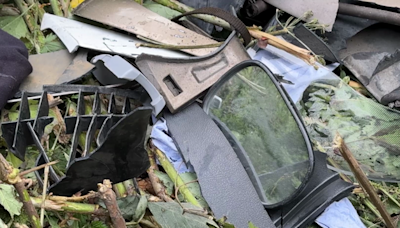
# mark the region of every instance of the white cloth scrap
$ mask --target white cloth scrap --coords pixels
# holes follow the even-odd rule
[[[354,207],[351,203],[348,198],[343,198],[342,200],[333,203],[328,207],[325,210],[316,220],[316,223],[323,228],[366,228],[360,219]]]
[[[150,136],[154,145],[165,154],[168,159],[174,166],[178,173],[194,172],[193,168],[190,164],[186,164],[182,157],[181,153],[177,149],[172,138],[168,134],[168,129],[165,118],[160,118],[153,127],[152,131]]]

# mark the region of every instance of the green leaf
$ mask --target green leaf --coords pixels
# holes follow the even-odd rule
[[[148,202],[146,197],[147,196],[144,195],[140,196],[129,196],[122,198],[117,199],[117,203],[120,210],[125,220],[131,221],[131,220],[135,222],[139,221],[144,215],[146,211]]]
[[[174,202],[149,202],[149,209],[153,215],[156,221],[164,228],[174,228],[178,227],[193,228],[209,228],[208,224],[209,225],[213,225],[214,227],[218,227],[215,222],[204,217],[188,213],[184,213],[183,209],[178,203]],[[188,203],[181,204],[186,208],[193,208],[194,206]],[[201,208],[197,208],[197,210],[201,210]]]
[[[232,224],[226,222],[227,218],[228,217],[224,216],[218,220],[217,221],[221,228],[234,228],[236,227]]]
[[[327,154],[331,156],[338,165],[340,169],[350,171],[348,164],[339,156],[335,156],[332,145],[332,142],[336,133],[340,134],[366,174],[370,177],[397,180],[400,174],[400,163],[398,158],[400,149],[400,117],[399,112],[390,109],[372,100],[361,95],[355,91],[348,85],[339,80],[336,82],[331,81],[323,83],[321,82],[312,84],[305,92],[309,96],[304,96],[302,101],[304,110],[302,114],[307,124],[307,129],[314,145],[325,148]],[[330,99],[323,99],[328,96]]]
[[[26,37],[29,32],[27,27],[22,17],[20,16],[3,16],[5,17],[0,17],[0,29],[1,29],[15,37],[19,39],[23,37]]]
[[[53,34],[50,34],[45,37],[45,38],[42,45],[41,50],[42,53],[54,52],[60,50],[65,49],[65,47],[63,43],[59,40],[57,36]]]
[[[180,12],[173,10],[168,7],[162,5],[149,0],[147,0],[143,2],[143,6],[148,9],[166,18],[171,19],[181,14]]]
[[[232,224],[228,223],[224,223],[222,226],[222,228],[234,228],[236,227]]]
[[[251,222],[249,222],[249,228],[258,228]]]
[[[144,195],[143,194],[140,198],[139,202],[136,209],[133,217],[133,221],[136,222],[140,221],[143,217],[146,211],[148,205],[148,201],[146,196]]]
[[[58,219],[54,217],[50,216],[49,217],[46,213],[46,216],[51,228],[61,228],[58,224]]]
[[[108,228],[108,226],[101,221],[93,221],[92,223],[91,221],[90,228]]]
[[[17,200],[13,185],[4,184],[0,184],[0,203],[4,208],[6,210],[9,212],[12,218],[16,215],[20,215],[22,206],[23,204]]]
[[[12,166],[17,168],[18,167],[24,162],[22,161],[13,154],[13,153],[10,152],[8,153],[7,154],[6,160],[10,163],[12,164]]]
[[[135,214],[136,209],[138,206],[140,199],[138,196],[128,196],[126,197],[117,199],[117,203],[120,210],[124,219],[128,220],[130,221],[133,217]]]
[[[196,181],[194,180],[197,180],[197,176],[196,173],[186,172],[188,173],[183,173],[179,174],[179,175],[182,179],[184,183],[189,183],[190,184],[186,184],[186,185],[189,190],[195,197],[199,203],[203,208],[208,208],[208,205],[206,201],[203,197],[201,193],[201,189],[199,183]],[[191,183],[188,182],[193,182]]]
[[[155,175],[159,178],[165,187],[168,195],[172,195],[173,194],[174,184],[173,182],[167,174],[163,172],[156,170],[154,170]]]

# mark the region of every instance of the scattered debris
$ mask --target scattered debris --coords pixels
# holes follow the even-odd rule
[[[49,29],[53,30],[65,45],[70,53],[77,51],[79,47],[110,53],[118,54],[129,57],[136,57],[142,53],[146,53],[151,54],[177,58],[186,57],[187,55],[172,51],[160,49],[141,47],[137,47],[136,44],[146,42],[140,40],[133,36],[126,35],[88,24],[73,20],[49,14],[46,13],[43,17],[41,28],[42,30]]]
[[[305,12],[311,11],[310,17],[306,18],[307,21],[311,21],[316,19],[322,24],[329,25],[326,29],[328,31],[332,31],[332,27],[333,27],[339,6],[339,0],[304,0],[298,1],[294,4],[289,0],[281,1],[283,0],[264,0],[268,3],[294,16],[298,18],[302,18]]]
[[[19,89],[23,91],[35,93],[41,93],[43,84],[44,85],[61,84],[76,81],[95,67],[86,60],[87,56],[87,51],[82,50],[75,54],[71,54],[66,50],[61,50],[59,51],[29,56],[29,61],[33,68],[33,72],[24,80]]]
[[[165,105],[165,100],[158,92],[152,83],[137,69],[128,62],[119,56],[113,56],[104,54],[96,56],[92,59],[92,63],[96,63],[97,69],[92,74],[104,85],[112,85],[134,80],[138,82],[147,92],[152,100],[151,103],[154,109],[153,113],[157,116],[161,112]],[[104,68],[108,68],[105,72]],[[111,75],[108,73],[110,71]]]
[[[336,135],[335,141],[336,145],[335,145],[340,151],[342,155],[348,163],[357,179],[360,183],[364,190],[368,193],[369,197],[373,203],[377,208],[384,220],[385,224],[388,228],[394,228],[396,227],[387,211],[375,190],[362,170],[360,166],[345,143],[343,139],[340,135]]]
[[[209,55],[201,57],[180,59],[165,58],[143,54],[136,59],[136,63],[145,76],[150,80],[164,97],[166,101],[167,106],[172,113],[177,112],[179,108],[193,101],[202,93],[210,87],[235,65],[249,58],[247,53],[238,39],[233,31],[224,44],[215,52]]]
[[[111,2],[107,0],[87,0],[74,10],[74,14],[86,18],[112,26],[122,30],[127,31],[158,43],[170,45],[201,45],[212,44],[217,42],[209,38],[196,33],[157,14],[147,9],[134,1],[130,1],[118,0]],[[203,56],[209,54],[215,50],[215,48],[208,48],[204,49],[185,49],[181,51],[198,56]]]
[[[1,106],[0,169],[0,227],[151,227],[213,227],[217,228],[258,227],[304,228],[309,226],[336,227],[347,219],[355,224],[350,227],[395,227],[400,217],[400,158],[400,112],[394,109],[400,107],[398,24],[398,4],[390,0],[325,1],[305,0],[295,2],[268,0],[205,1],[147,0],[124,1],[86,0],[51,0],[46,2],[29,0],[0,1],[0,32],[23,46],[16,51],[20,57],[28,55],[34,71],[20,86],[11,83],[18,72],[4,75],[0,63],[0,83],[6,85]],[[31,69],[26,60],[12,70]],[[332,223],[333,218],[344,211],[348,213]]]

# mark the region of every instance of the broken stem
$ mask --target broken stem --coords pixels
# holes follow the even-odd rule
[[[136,191],[134,186],[135,186],[133,181],[134,180],[130,179],[123,182],[123,183],[125,187],[127,195],[130,196],[136,194]]]
[[[197,179],[188,182],[183,185],[177,186],[175,186],[175,197],[178,203],[182,208],[184,212],[204,217],[208,219],[213,220],[214,218],[212,216],[208,215],[207,211],[203,210],[189,209],[184,207],[180,201],[178,197],[178,192],[181,187],[186,185],[189,184],[194,183],[199,181]]]
[[[69,16],[69,12],[70,14],[69,10],[70,0],[60,0],[61,6],[61,8],[64,13],[64,17],[68,18]]]
[[[26,175],[32,172],[37,171],[44,168],[48,166],[50,166],[54,165],[58,163],[58,161],[54,161],[44,164],[38,166],[24,171],[19,173],[19,176],[22,177],[25,175]]]
[[[88,199],[97,197],[99,195],[95,192],[91,192],[86,195],[82,196],[69,197],[57,196],[48,196],[48,199],[51,200],[59,202],[69,201],[70,202],[80,202],[85,200]]]
[[[45,204],[45,202],[48,182],[49,168],[49,166],[47,165],[44,170],[44,181],[43,185],[42,200],[41,210],[40,217],[40,223],[43,227],[44,221],[44,216],[45,208],[44,210]]]
[[[0,180],[5,183],[14,185],[15,188],[19,196],[20,201],[23,203],[23,206],[26,212],[27,213],[32,226],[35,228],[40,228],[42,227],[40,223],[39,217],[36,210],[31,201],[28,192],[25,187],[23,182],[19,175],[19,170],[12,167],[6,160],[3,156],[4,155],[0,154]]]
[[[192,194],[185,184],[185,183],[179,175],[175,169],[168,160],[162,151],[161,151],[157,148],[155,146],[153,151],[156,155],[161,165],[164,169],[170,178],[171,180],[175,180],[175,185],[180,186],[181,186],[179,189],[180,193],[184,196],[185,200],[190,203],[201,208],[201,204],[197,201],[196,197]]]
[[[352,171],[360,184],[367,193],[371,201],[375,206],[378,210],[388,228],[396,228],[391,218],[379,197],[376,192],[373,186],[372,186],[364,172],[362,170],[357,161],[345,143],[342,137],[337,134],[335,138],[335,144],[349,165]]]
[[[34,37],[38,37],[39,40],[44,38],[44,36],[39,27],[37,23],[37,17],[34,15],[30,15],[29,12],[33,7],[37,6],[37,3],[32,4],[28,7],[27,7],[25,2],[22,0],[15,0],[14,2],[19,10],[20,10],[21,14],[20,16],[22,16],[29,30],[33,36]],[[33,39],[32,43],[34,47],[37,54],[40,54],[40,46],[36,40],[38,39]],[[40,12],[38,9],[37,11],[38,15]],[[28,1],[30,2],[32,3],[32,1]],[[36,7],[37,9],[40,7]]]
[[[59,201],[47,199],[46,198],[44,206],[45,210],[50,211],[69,212],[73,213],[86,214],[91,214],[99,216],[106,216],[107,212],[97,204],[89,204],[72,202],[64,201]],[[38,208],[40,208],[41,207],[43,202],[42,198],[36,197],[31,197],[31,201],[34,206]]]
[[[200,45],[174,45],[160,44],[142,43],[138,43],[137,42],[136,47],[143,47],[156,48],[160,48],[174,50],[191,49],[195,49],[210,48],[222,46],[223,42],[217,42],[219,43]]]
[[[145,225],[146,227],[153,228],[158,228],[160,227],[154,224],[150,221],[145,219],[141,219],[139,222],[139,224]]]
[[[378,186],[378,190],[384,194],[394,203],[399,207],[400,207],[400,203],[388,192],[382,187],[380,186]]]
[[[127,222],[126,225],[136,225],[141,224],[147,226],[145,227],[154,228],[158,228],[158,226],[157,226],[150,221],[146,219],[142,218],[139,222]]]
[[[118,183],[113,185],[113,189],[116,194],[117,197],[120,198],[125,197],[127,193],[125,186],[122,182],[120,183]]]
[[[284,40],[278,38],[272,35],[265,32],[259,30],[259,28],[255,27],[248,27],[249,33],[250,31],[251,36],[257,39],[262,39],[267,40],[268,44],[283,50],[296,56],[302,59],[311,65],[316,66],[315,64],[316,60],[315,56],[313,56],[311,52],[305,49],[296,46]]]
[[[42,8],[44,7],[40,7],[40,3],[36,3],[36,1],[34,0],[26,0],[27,4],[31,6],[34,5],[35,11],[37,12],[40,23],[41,22],[45,13],[44,9]]]
[[[379,220],[383,222],[382,216],[381,215],[374,205],[373,205],[371,201],[367,199],[363,199],[362,201],[366,207],[372,211],[370,212],[373,212],[378,219],[379,217]]]
[[[16,189],[19,196],[20,201],[22,201],[24,208],[30,220],[31,224],[34,228],[42,228],[39,217],[35,208],[31,201],[31,199],[28,192],[25,187],[24,184],[20,178],[19,177],[20,180],[15,184],[14,185],[15,189]]]
[[[152,184],[154,190],[158,197],[159,197],[165,201],[166,202],[172,202],[173,200],[171,197],[166,194],[166,190],[164,185],[162,184],[160,179],[156,176],[155,171],[156,170],[158,170],[157,165],[155,161],[154,153],[153,153],[149,150],[148,149],[148,153],[150,164],[150,166],[148,170],[147,171],[150,181]]]
[[[338,169],[342,168],[330,157],[328,157],[327,161],[334,167]],[[349,179],[351,178],[347,177],[344,173],[339,172],[339,174],[343,180],[344,180],[349,183],[354,183]]]
[[[113,226],[114,227],[122,228],[126,228],[126,224],[125,221],[117,204],[115,192],[112,190],[112,186],[110,180],[105,179],[102,184],[100,182],[98,185],[98,191],[100,195],[100,197],[103,201],[109,213]]]
[[[22,0],[15,0],[14,2],[17,7],[21,13],[22,14],[18,17],[23,17],[24,20],[29,30],[32,32],[34,31],[34,28],[31,21],[30,20],[28,14],[27,16],[28,11],[34,7],[34,5],[27,7],[25,2]],[[8,26],[7,24],[3,29]],[[10,22],[9,24],[11,24]]]
[[[49,0],[49,1],[51,4],[52,9],[54,14],[58,16],[61,16],[62,18],[63,14],[61,10],[61,8],[59,4],[58,0]],[[62,1],[64,0],[60,0]]]

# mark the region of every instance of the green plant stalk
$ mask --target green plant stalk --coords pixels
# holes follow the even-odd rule
[[[340,167],[332,158],[328,157],[327,161],[333,166],[336,168],[340,169]],[[343,180],[344,180],[349,183],[352,183],[353,185],[353,181],[351,181],[349,177],[348,177],[344,174],[343,173],[339,173],[339,174]]]
[[[29,10],[34,6],[32,5],[28,8],[23,0],[14,0],[14,2],[17,7],[21,13],[21,16],[23,16],[23,18],[29,30],[32,32],[34,31],[34,27],[33,24],[37,24],[33,21],[35,19],[27,16],[28,10]]]
[[[71,12],[70,11],[70,1],[68,0],[60,0],[61,7],[63,12],[63,16],[67,18],[69,17]]]
[[[38,6],[39,3],[36,3],[35,0],[26,0],[26,1],[30,6],[34,5],[34,8],[38,13],[39,18],[40,22],[41,22],[45,13],[45,10],[41,7]]]
[[[194,8],[190,7],[175,0],[152,0],[155,2],[165,6],[182,13],[189,12],[194,10]],[[206,22],[208,22],[221,27],[228,30],[231,30],[231,26],[225,21],[217,17],[203,14],[197,14],[192,16],[200,19]]]
[[[121,198],[126,196],[127,194],[127,192],[125,186],[123,182],[119,183],[115,184],[114,183],[113,188],[118,198]]]
[[[19,199],[23,204],[23,206],[28,216],[32,226],[35,228],[42,228],[38,214],[30,199],[29,193],[26,189],[24,184],[21,179],[19,175],[19,170],[14,168],[7,161],[0,152],[0,181],[8,184],[12,184],[15,188],[18,194]]]
[[[98,205],[96,204],[90,204],[80,203],[65,201],[59,201],[45,200],[44,208],[48,211],[73,212],[72,213],[88,214],[105,215],[107,214],[105,210]],[[39,208],[42,206],[43,200],[39,197],[31,197],[32,202],[35,207]]]
[[[371,222],[364,218],[360,217],[360,218],[365,225],[369,228],[379,227],[381,227]]]
[[[27,8],[25,2],[22,1],[24,0],[15,0],[14,2],[21,13],[28,28],[31,33],[31,35],[33,38],[32,42],[34,47],[37,54],[40,54],[40,46],[37,41],[38,40],[43,40],[45,39],[44,35],[40,29],[40,27],[37,23],[37,16],[28,14],[30,9],[34,8],[35,7],[39,8],[35,2],[28,7]],[[40,17],[40,10],[37,10],[39,14],[39,19]],[[32,3],[33,0],[27,0]]]
[[[196,45],[190,45],[186,46],[182,45],[173,45],[159,44],[143,43],[139,43],[135,46],[140,47],[159,48],[174,50],[189,49],[195,49],[210,48],[222,46],[223,42],[219,42],[214,44]]]
[[[133,195],[137,194],[137,193],[134,186],[135,186],[133,180],[131,179],[129,179],[123,182],[123,183],[125,187],[127,195]]]
[[[174,180],[175,186],[179,186],[179,190],[180,192],[184,197],[186,201],[192,204],[201,208],[201,205],[187,187],[186,184],[179,175],[173,166],[168,160],[164,154],[163,152],[156,148],[153,151],[156,155],[161,165],[164,169],[173,182]]]
[[[376,216],[383,222],[383,219],[380,213],[379,212],[369,199],[363,199],[363,201],[364,205],[368,207],[375,215]]]
[[[382,187],[380,186],[375,186],[378,190],[385,194],[389,199],[399,207],[400,207],[400,203],[389,193]]]
[[[36,211],[33,207],[31,209],[27,209],[30,208],[32,205],[30,196],[22,181],[19,181],[14,185],[19,197],[22,202],[24,206],[25,210],[30,211],[32,212],[27,214],[29,214],[29,219],[31,223],[31,225],[35,228],[42,228],[42,226],[40,222],[40,219]]]
[[[49,0],[50,3],[54,14],[58,16],[61,16],[62,18],[63,14],[61,10],[61,7],[58,1],[59,0]]]

